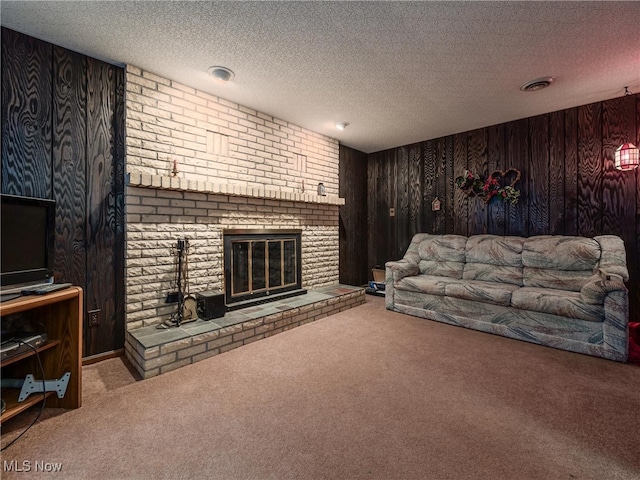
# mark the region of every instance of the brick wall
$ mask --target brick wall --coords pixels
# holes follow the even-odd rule
[[[307,191],[315,192],[319,181],[323,182],[329,195],[338,195],[338,142],[332,139],[130,66],[127,70],[126,119],[126,157],[128,173],[140,172],[152,177],[152,185],[165,185],[176,161],[179,178],[191,180],[193,184],[204,182],[258,188],[267,191],[302,192],[303,180]],[[222,233],[225,228],[296,228],[302,230],[303,288],[311,288],[338,283],[338,204],[290,200],[257,195],[226,195],[215,192],[129,185],[125,194],[127,224],[126,239],[126,309],[128,330],[168,320],[176,305],[164,304],[167,293],[175,290],[175,246],[178,238],[189,238],[189,284],[191,293],[214,289],[224,289]]]
[[[290,191],[301,191],[303,182],[307,191],[315,191],[319,182],[324,183],[328,194],[338,195],[338,174],[339,146],[337,140],[316,133],[226,100],[161,77],[132,66],[126,66],[126,85],[127,171],[169,176],[175,160],[182,177],[216,183],[222,182],[253,187],[267,187]]]

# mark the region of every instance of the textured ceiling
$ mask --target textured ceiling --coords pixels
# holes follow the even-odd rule
[[[117,64],[131,64],[339,140],[344,144],[367,153],[623,95],[625,85],[636,94],[640,89],[640,2],[167,2],[161,1],[19,2],[1,1],[1,25],[76,51]],[[221,86],[205,73],[211,65],[224,65],[236,73],[232,83]],[[555,76],[556,82],[548,89],[527,93],[519,91],[520,84],[540,76]],[[337,120],[350,123],[343,132],[333,128]]]

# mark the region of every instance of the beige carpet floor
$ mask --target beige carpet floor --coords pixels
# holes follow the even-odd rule
[[[84,368],[83,408],[72,411],[53,411],[3,454],[2,478],[141,479],[640,479],[640,367],[548,348],[386,311],[383,298],[367,297],[367,304],[145,381],[137,381],[122,359],[112,359]],[[3,425],[3,446],[27,419],[21,418]],[[60,473],[34,473],[36,462],[61,463]],[[11,462],[30,462],[31,472],[6,472]]]

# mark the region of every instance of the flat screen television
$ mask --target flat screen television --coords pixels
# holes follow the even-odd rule
[[[51,282],[54,271],[55,213],[55,200],[1,194],[0,199],[1,216],[0,245],[0,283],[3,291],[7,291],[9,287]]]

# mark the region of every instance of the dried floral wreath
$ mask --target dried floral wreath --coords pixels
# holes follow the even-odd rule
[[[476,196],[486,203],[489,203],[495,196],[503,201],[512,204],[517,204],[520,196],[520,191],[513,187],[521,179],[521,172],[515,168],[510,168],[504,171],[494,171],[484,180],[477,174],[469,170],[465,170],[463,175],[456,178],[455,181],[456,186],[469,196]],[[507,176],[514,179],[509,184],[504,185],[507,181]]]

